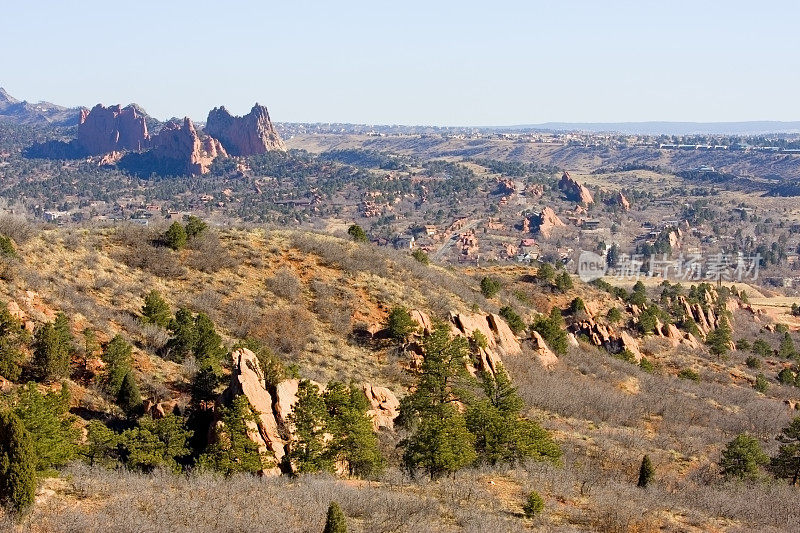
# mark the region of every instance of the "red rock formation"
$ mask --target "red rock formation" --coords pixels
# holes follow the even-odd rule
[[[98,103],[91,111],[85,110],[81,111],[77,137],[77,146],[88,155],[100,155],[115,151],[127,150],[132,151],[141,151],[147,148],[149,139],[145,118],[132,104],[121,109],[120,105],[106,107]]]
[[[182,124],[175,122],[168,122],[158,134],[152,138],[152,149],[149,155],[156,161],[174,161],[179,172],[199,175],[207,172],[210,165],[217,156],[227,157],[227,153],[218,140],[208,136],[200,137],[197,132],[191,120],[187,116]]]
[[[554,228],[559,227],[564,227],[565,225],[550,207],[545,207],[540,214],[533,216],[531,221],[535,231],[545,238],[549,238]]]
[[[550,349],[546,344],[542,336],[537,331],[532,331],[531,335],[537,360],[542,366],[549,369],[556,365],[558,362],[558,358]]]
[[[205,131],[214,138],[219,139],[227,152],[234,156],[246,156],[260,154],[273,150],[285,151],[285,147],[271,121],[266,107],[256,104],[248,115],[240,117],[234,117],[224,107],[214,108],[208,115]]]
[[[621,207],[624,212],[630,210],[630,203],[621,191],[617,191],[616,193],[611,196],[607,202],[610,205],[616,205]]]
[[[388,388],[375,386],[368,384],[363,384],[362,389],[371,406],[367,413],[373,420],[373,426],[376,431],[381,428],[394,429],[394,421],[397,417],[399,413],[400,403],[396,396]]]
[[[232,352],[232,370],[230,384],[223,394],[223,399],[229,401],[238,396],[245,396],[256,417],[256,421],[247,421],[247,430],[249,438],[257,444],[261,453],[273,452],[277,464],[285,454],[286,441],[281,436],[273,408],[273,401],[272,397],[265,387],[264,377],[258,360],[254,353],[246,348]],[[277,474],[280,470],[274,469],[261,471],[265,474],[270,473]]]
[[[565,170],[558,185],[559,189],[565,192],[566,196],[571,200],[587,205],[594,202],[593,196],[586,187],[576,181]]]

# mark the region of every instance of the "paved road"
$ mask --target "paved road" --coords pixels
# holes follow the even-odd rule
[[[460,234],[478,226],[483,219],[477,219],[469,222],[459,230],[451,235],[451,237],[447,239],[439,249],[430,255],[430,259],[435,262],[440,262],[447,252],[457,241]]]

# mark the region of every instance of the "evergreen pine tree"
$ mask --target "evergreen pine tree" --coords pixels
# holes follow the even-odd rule
[[[793,358],[797,356],[797,352],[793,341],[789,333],[790,332],[785,332],[780,344],[778,352],[779,357],[787,359]]]
[[[566,353],[568,346],[567,337],[567,333],[564,327],[564,321],[559,308],[553,307],[548,316],[541,316],[536,319],[531,327],[541,335],[548,345],[556,354],[563,355]]]
[[[327,411],[328,424],[327,428],[332,437],[328,445],[330,455],[338,462],[346,464],[350,475],[363,477],[377,474],[383,469],[384,461],[379,448],[377,435],[373,432],[373,423],[367,412],[370,404],[361,390],[353,386],[348,387],[339,382],[330,382],[327,387],[323,397]]]
[[[104,373],[104,386],[107,393],[115,398],[119,392],[125,377],[131,370],[132,366],[132,347],[118,334],[109,341],[105,347],[102,354],[102,359],[105,364]]]
[[[199,467],[218,471],[228,476],[241,472],[255,473],[265,468],[266,458],[261,456],[257,444],[250,439],[247,433],[247,422],[255,422],[255,417],[249,404],[244,396],[237,396],[229,407],[221,407],[221,418],[222,424],[218,427],[215,440],[208,446],[198,461]]]
[[[171,315],[169,304],[166,302],[158,291],[154,289],[145,297],[144,304],[141,311],[143,318],[143,322],[157,325],[165,328],[169,326]]]
[[[139,388],[132,371],[128,371],[125,375],[122,381],[116,398],[117,404],[127,416],[132,417],[136,416],[140,413],[142,406],[142,400]]]
[[[164,242],[167,246],[176,251],[183,249],[187,243],[187,234],[185,229],[181,223],[176,221],[168,229],[164,235]]]
[[[25,356],[22,348],[29,342],[29,336],[26,330],[22,326],[21,322],[9,312],[6,304],[0,304],[0,375],[12,381],[17,381],[21,376]]]
[[[347,232],[355,242],[367,242],[368,240],[367,235],[362,227],[356,224],[354,224],[349,227]]]
[[[477,457],[475,450],[475,436],[468,431],[464,417],[450,404],[441,404],[424,412],[415,432],[401,443],[404,448],[403,461],[406,468],[412,473],[420,467],[433,479],[446,474],[451,474],[473,463]]]
[[[190,452],[188,442],[193,433],[184,427],[184,419],[173,414],[168,415],[157,420],[149,416],[144,416],[138,420],[137,426],[123,432],[118,438],[119,446],[122,450],[122,457],[128,467],[148,472],[158,467],[165,467],[175,472],[181,471],[179,461],[188,456]],[[108,438],[108,435],[100,435]]]
[[[10,412],[1,412],[0,417],[0,502],[19,513],[27,511],[34,503],[37,480],[35,466],[37,462],[31,436],[17,416]]]
[[[180,363],[192,352],[196,343],[197,337],[195,329],[195,320],[190,310],[182,306],[175,314],[175,317],[170,321],[169,328],[173,335],[168,342],[166,346],[168,357],[172,360]]]
[[[387,319],[387,328],[391,337],[398,341],[405,342],[408,338],[418,327],[417,323],[412,319],[408,310],[403,307],[394,307],[390,312]]]
[[[752,479],[757,477],[760,467],[769,463],[769,458],[763,451],[760,442],[754,437],[745,434],[741,434],[728,443],[722,454],[720,465],[723,475],[727,478],[734,477],[740,479]]]
[[[186,221],[185,230],[186,236],[190,239],[196,238],[202,235],[208,228],[208,224],[198,217],[190,215]]]
[[[708,334],[706,341],[709,346],[710,352],[714,355],[723,355],[729,351],[732,338],[732,331],[727,317],[723,314],[720,315],[718,327]]]
[[[68,376],[69,372],[70,354],[69,346],[64,343],[64,336],[62,331],[57,330],[54,324],[46,323],[39,327],[35,334],[34,343],[34,351],[32,365],[35,375],[40,381],[51,382]]]
[[[332,501],[328,508],[326,522],[323,533],[347,533],[346,518],[338,503]]]
[[[655,471],[651,461],[648,455],[644,455],[640,466],[639,475],[637,486],[641,488],[646,488],[653,479]]]
[[[800,479],[800,417],[795,417],[787,427],[783,428],[781,434],[776,438],[781,444],[779,448],[778,455],[773,458],[771,462],[771,468],[776,477],[783,479],[789,479],[792,485],[796,485]]]
[[[561,454],[560,449],[543,428],[536,422],[522,418],[520,412],[524,404],[501,364],[494,375],[488,372],[483,374],[483,387],[487,398],[470,403],[467,409],[466,416],[467,429],[477,437],[475,447],[479,461],[493,465],[499,462],[515,463],[526,458],[533,458],[541,460],[557,461]]]
[[[327,429],[327,412],[325,404],[316,385],[307,380],[301,380],[298,388],[297,399],[289,419],[294,428],[295,439],[291,445],[288,456],[298,473],[310,473],[322,471],[333,471],[333,460],[330,452],[326,445],[324,436]]]
[[[524,505],[523,504],[523,509],[525,516],[529,518],[533,518],[539,515],[544,509],[544,501],[542,497],[536,492],[532,491],[528,496]]]
[[[74,418],[69,413],[70,394],[66,384],[62,384],[60,392],[51,391],[43,395],[34,383],[30,383],[18,391],[17,399],[13,412],[21,421],[30,435],[34,446],[36,460],[35,467],[38,472],[47,472],[53,469],[62,467],[75,457],[80,433],[74,425]]]

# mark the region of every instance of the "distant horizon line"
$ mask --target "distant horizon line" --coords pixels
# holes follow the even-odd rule
[[[731,120],[711,121],[689,120],[629,120],[607,121],[549,121],[537,123],[521,123],[505,125],[475,125],[411,124],[347,121],[318,121],[274,120],[276,124],[318,124],[354,126],[412,128],[462,129],[518,131],[532,130],[566,132],[611,133],[650,135],[681,135],[704,134],[733,135],[782,134],[800,134],[800,120],[787,120],[760,119],[756,120]],[[0,85],[0,93],[4,93],[15,100],[35,105],[44,104],[70,109],[90,109],[95,106],[65,106],[44,100],[33,102],[23,99],[17,100]],[[180,118],[176,115],[162,120],[147,112],[144,106],[135,101],[128,104],[99,104],[104,106],[119,105],[123,107],[134,105],[150,117],[162,122]],[[205,120],[192,119],[195,123],[204,124]],[[681,127],[688,131],[678,131]]]

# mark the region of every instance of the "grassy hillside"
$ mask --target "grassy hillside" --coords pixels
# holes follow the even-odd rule
[[[504,363],[525,404],[523,412],[549,430],[564,452],[560,465],[531,461],[513,465],[471,467],[435,481],[408,477],[400,467],[402,429],[380,431],[381,447],[390,465],[385,473],[370,481],[322,475],[270,478],[236,475],[226,479],[207,474],[140,473],[75,464],[41,482],[33,512],[14,528],[24,531],[237,531],[250,528],[268,531],[320,530],[329,501],[339,500],[353,531],[495,531],[587,529],[605,531],[791,530],[800,520],[795,489],[762,473],[760,481],[740,482],[722,479],[718,465],[723,447],[741,432],[756,437],[768,454],[775,455],[779,443],[774,439],[793,417],[799,389],[778,383],[777,372],[793,362],[776,354],[784,335],[741,305],[732,312],[733,340],[761,338],[773,350],[748,367],[749,350],[738,349],[717,357],[703,347],[675,346],[662,336],[636,334],[637,317],[619,297],[574,279],[572,288],[559,289],[536,279],[536,267],[445,268],[420,263],[407,254],[329,236],[286,229],[228,228],[211,230],[179,252],[155,245],[164,229],[123,226],[62,229],[33,227],[5,219],[0,232],[14,238],[18,258],[4,258],[0,299],[19,306],[37,329],[61,311],[69,317],[76,349],[68,382],[72,394],[71,411],[79,427],[116,409],[82,359],[82,332],[91,328],[102,345],[119,333],[133,345],[134,373],[145,398],[173,399],[185,407],[191,401],[186,379],[193,371],[190,363],[176,363],[161,356],[171,333],[140,319],[145,294],[156,288],[174,311],[182,305],[211,317],[228,349],[243,339],[256,339],[301,376],[323,383],[335,380],[386,386],[403,398],[415,382],[408,353],[382,333],[390,309],[400,306],[446,320],[450,312],[496,311],[509,306],[529,325],[556,306],[570,325],[575,317],[567,310],[576,296],[586,302],[585,314],[604,324],[612,306],[623,312],[619,329],[630,329],[652,369],[633,364],[579,337],[549,370],[535,360],[535,347],[525,331],[520,333],[523,354],[504,358]],[[535,520],[523,517],[522,503],[532,489],[543,495],[546,510]],[[646,453],[655,465],[655,481],[646,489],[636,488],[640,462]],[[480,293],[480,280],[488,276],[500,282],[500,292],[488,299]],[[770,383],[762,393],[752,387],[761,372]],[[651,285],[646,296],[658,303],[661,288]],[[5,382],[5,395],[19,386]]]

